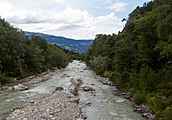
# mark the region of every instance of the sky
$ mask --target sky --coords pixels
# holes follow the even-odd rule
[[[124,28],[125,22],[121,22],[123,18],[128,18],[128,14],[132,12],[137,6],[142,6],[142,4],[151,0],[0,0],[0,14],[1,18],[5,18],[9,23],[15,27],[24,30],[22,31],[39,32],[58,36],[62,36],[75,39],[94,39],[96,34],[110,34],[114,33],[116,34]]]

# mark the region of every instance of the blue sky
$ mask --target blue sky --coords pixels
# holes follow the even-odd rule
[[[151,0],[0,0],[0,14],[1,18],[5,18],[8,21],[14,26],[26,31],[36,32],[40,32],[59,36],[63,36],[76,39],[94,39],[96,34],[108,34],[117,33],[123,29],[125,23],[121,21],[124,18],[128,18],[128,14],[132,12],[137,6],[142,6],[142,4]]]

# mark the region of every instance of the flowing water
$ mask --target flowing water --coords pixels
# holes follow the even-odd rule
[[[86,112],[87,118],[89,120],[144,120],[141,116],[140,114],[133,112],[133,109],[131,104],[128,100],[121,97],[116,96],[116,88],[113,86],[104,85],[98,81],[99,77],[93,71],[86,69],[87,67],[85,64],[79,61],[74,61],[68,65],[66,69],[58,74],[54,75],[48,80],[44,82],[42,82],[36,85],[28,90],[20,92],[1,92],[0,95],[0,118],[2,118],[8,113],[17,106],[20,106],[26,104],[30,101],[39,99],[48,94],[52,93],[55,87],[61,86],[64,87],[67,92],[69,91],[70,85],[71,84],[70,79],[73,78],[74,80],[79,79],[83,80],[84,81],[84,85],[86,85],[90,86],[94,88],[96,93],[96,96],[91,96],[90,92],[79,91],[80,102],[84,102],[91,103],[91,104],[82,108],[82,111]]]

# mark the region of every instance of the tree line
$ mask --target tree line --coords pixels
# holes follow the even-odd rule
[[[172,0],[155,0],[150,2],[144,3],[143,7],[138,7],[130,14],[126,24],[123,30],[117,34],[109,35],[102,34],[96,35],[95,41],[89,49],[86,55],[85,61],[96,73],[109,78],[113,81],[119,86],[125,90],[130,92],[133,96],[134,100],[139,104],[143,103],[147,104],[156,115],[161,118],[161,117],[165,120],[171,120],[172,114],[172,50]]]
[[[15,28],[8,23],[5,19],[0,19],[0,84],[3,84],[11,82],[15,78],[20,79],[25,77],[43,72],[54,67],[56,67],[61,68],[66,66],[71,59],[70,54],[66,54],[62,49],[55,45],[49,44],[48,44],[46,40],[38,36],[34,36],[30,39],[24,35],[24,31],[23,33],[22,30]]]

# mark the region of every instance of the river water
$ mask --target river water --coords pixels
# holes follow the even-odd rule
[[[28,103],[29,101],[34,100],[40,99],[46,95],[51,94],[55,87],[61,86],[64,87],[66,92],[69,92],[71,82],[70,81],[71,78],[75,79],[73,80],[79,79],[83,80],[84,84],[90,86],[94,88],[96,93],[96,96],[92,96],[89,92],[79,91],[80,102],[84,102],[91,103],[91,104],[81,109],[86,113],[87,117],[87,120],[144,120],[141,116],[141,115],[135,112],[133,112],[133,109],[131,104],[128,100],[121,97],[116,96],[116,88],[113,86],[104,85],[99,81],[100,77],[95,74],[92,70],[87,69],[87,67],[84,63],[75,60],[66,67],[63,71],[58,74],[51,76],[51,79],[48,80],[44,82],[37,84],[33,87],[28,90],[20,92],[1,92],[0,95],[0,118],[2,118],[7,115],[10,111],[10,110],[15,108],[16,106],[20,106]]]

